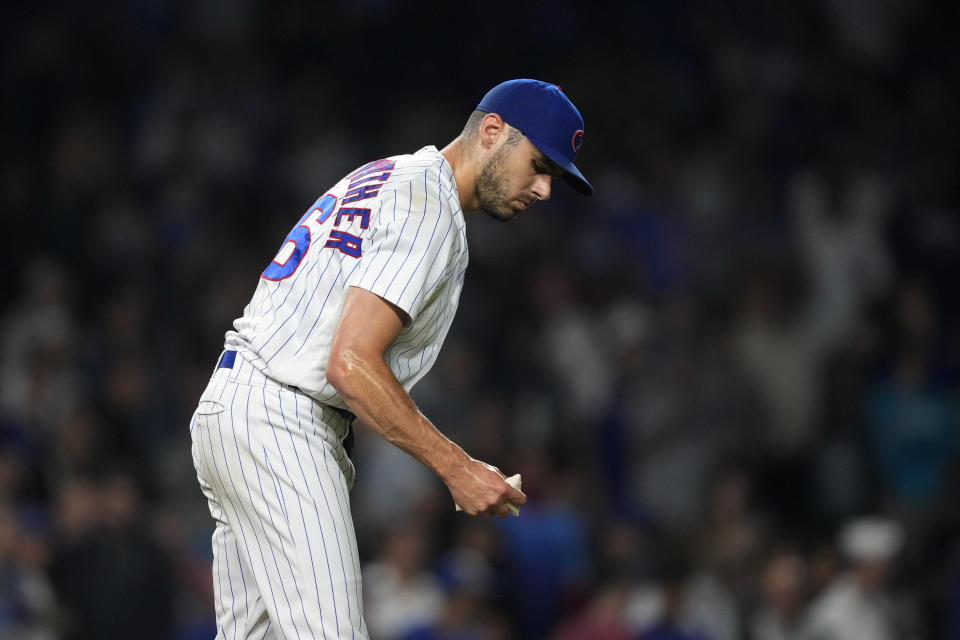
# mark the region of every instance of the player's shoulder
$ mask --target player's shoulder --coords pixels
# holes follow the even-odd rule
[[[334,189],[332,195],[339,198],[341,206],[348,205],[355,207],[364,206],[354,203],[369,201],[368,207],[390,207],[391,211],[437,211],[453,216],[459,202],[453,171],[443,154],[431,145],[414,153],[387,157],[366,164],[346,176]]]
[[[452,172],[446,159],[436,147],[431,145],[422,148],[414,153],[398,155],[387,158],[394,166],[390,176],[384,185],[384,189],[397,189],[415,181],[432,180],[448,183]]]

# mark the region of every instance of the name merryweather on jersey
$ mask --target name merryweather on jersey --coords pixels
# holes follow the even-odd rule
[[[452,169],[437,149],[428,145],[415,154],[396,156],[370,163],[349,174],[312,205],[288,235],[276,256],[263,272],[254,295],[226,337],[225,347],[241,352],[257,370],[275,380],[295,387],[322,403],[346,410],[346,403],[324,377],[331,342],[349,286],[367,289],[402,309],[410,319],[385,355],[385,361],[407,392],[432,366],[454,317],[468,259],[465,225]]]

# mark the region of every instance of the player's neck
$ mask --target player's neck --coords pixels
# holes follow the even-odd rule
[[[456,138],[440,151],[453,170],[461,207],[464,214],[480,211],[480,205],[476,190],[476,183],[477,169],[476,162],[468,156],[460,139]]]

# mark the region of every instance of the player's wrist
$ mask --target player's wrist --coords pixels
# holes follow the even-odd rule
[[[454,478],[463,471],[471,460],[470,456],[460,447],[452,441],[447,440],[442,447],[435,450],[436,454],[427,464],[438,476],[446,482]]]

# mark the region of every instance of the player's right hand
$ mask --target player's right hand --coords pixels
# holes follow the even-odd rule
[[[495,467],[471,458],[468,462],[450,473],[443,479],[450,491],[454,501],[458,505],[468,514],[475,515],[482,513],[506,518],[510,512],[508,505],[521,505],[526,503],[526,494],[510,486],[505,480],[506,476]]]

